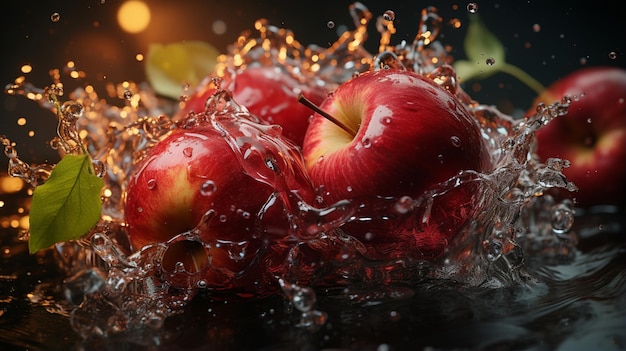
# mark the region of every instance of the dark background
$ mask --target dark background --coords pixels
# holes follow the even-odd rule
[[[147,30],[138,34],[127,34],[117,25],[116,14],[122,0],[73,0],[40,2],[22,1],[3,2],[1,27],[2,63],[0,67],[0,84],[6,85],[22,74],[19,67],[28,63],[35,69],[25,77],[39,88],[51,84],[48,70],[63,67],[69,59],[75,61],[78,68],[87,74],[86,81],[98,87],[107,82],[119,83],[124,80],[142,81],[144,77],[143,64],[134,60],[137,53],[146,53],[149,43],[167,43],[184,40],[205,40],[224,52],[243,30],[252,29],[255,19],[266,17],[271,24],[292,29],[300,43],[327,46],[337,39],[337,28],[344,24],[351,31],[354,26],[347,7],[354,1],[341,0],[308,2],[294,1],[240,1],[146,0],[152,11],[152,21]],[[626,45],[623,25],[626,21],[626,14],[618,9],[597,3],[562,1],[477,1],[479,14],[487,26],[504,43],[508,62],[518,66],[546,85],[574,70],[587,66],[608,65],[626,67]],[[15,142],[21,158],[28,162],[52,162],[56,154],[45,143],[54,135],[56,122],[53,115],[22,97],[2,94],[0,98],[0,132]],[[377,17],[389,9],[395,11],[397,32],[391,43],[396,44],[403,40],[412,41],[416,33],[422,8],[429,5],[436,5],[445,23],[439,38],[454,47],[453,56],[464,58],[462,43],[468,22],[467,2],[449,1],[368,1],[364,3]],[[496,105],[508,113],[523,111],[531,107],[535,93],[516,79],[504,74],[497,74],[486,80],[480,81],[479,90],[471,89],[473,97],[482,103]],[[372,23],[366,47],[372,53],[376,52],[379,37]],[[215,20],[224,21],[228,29],[222,35],[215,34],[211,27]],[[460,19],[464,25],[458,30],[447,24],[454,17]],[[26,126],[17,126],[19,116],[27,119]],[[58,23],[50,20],[53,13],[61,15]],[[617,58],[609,58],[609,52],[616,52]],[[329,20],[335,23],[334,29],[327,26]],[[34,131],[36,136],[28,137],[28,131]]]

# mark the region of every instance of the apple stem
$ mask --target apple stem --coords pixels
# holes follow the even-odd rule
[[[311,101],[306,98],[301,92],[298,96],[298,101],[312,110],[322,116],[348,133],[354,137],[358,132],[352,128],[351,128],[344,124],[328,113],[320,108]]]

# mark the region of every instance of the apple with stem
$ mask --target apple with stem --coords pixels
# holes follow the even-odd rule
[[[537,154],[543,162],[552,157],[570,160],[570,167],[564,169],[563,174],[578,187],[579,191],[560,195],[574,198],[576,206],[583,207],[605,204],[622,205],[626,203],[626,197],[621,195],[626,191],[626,70],[616,67],[602,67],[582,68],[556,81],[537,97],[534,106],[543,103],[547,105],[567,97],[571,100],[567,114],[552,120],[536,132]]]
[[[303,153],[310,178],[328,204],[347,199],[365,210],[341,228],[367,245],[369,256],[376,259],[403,257],[433,260],[441,255],[476,209],[473,197],[478,193],[477,182],[455,182],[462,172],[488,172],[492,170],[491,160],[478,123],[459,100],[448,91],[428,78],[409,71],[390,69],[364,73],[340,85],[318,108],[305,101],[307,105],[317,110],[307,131],[303,146]],[[423,208],[428,214],[409,211],[411,205]],[[431,206],[416,206],[430,201]]]
[[[327,94],[325,88],[312,82],[307,83],[300,81],[280,67],[276,66],[260,66],[256,65],[234,71],[228,71],[224,78],[219,84],[221,88],[232,91],[234,99],[240,104],[244,106],[254,115],[260,118],[267,123],[280,125],[283,129],[283,134],[297,145],[301,146],[312,114],[311,110],[298,103],[297,98],[300,93],[304,94],[312,101],[317,104],[321,103]],[[206,101],[215,91],[215,85],[208,78],[188,99],[183,107],[178,113],[178,117],[183,117],[191,111],[198,112],[204,111]]]
[[[172,277],[172,285],[185,287],[186,280],[175,278],[181,264],[187,273],[197,275],[206,286],[214,290],[226,289],[244,294],[260,295],[272,292],[278,288],[271,272],[272,268],[280,264],[286,253],[286,246],[272,245],[290,236],[291,227],[287,216],[288,202],[274,196],[279,190],[304,201],[313,201],[314,193],[307,177],[297,174],[279,178],[285,182],[281,185],[272,179],[272,173],[290,167],[289,162],[298,162],[297,157],[287,161],[289,150],[296,147],[279,133],[270,133],[273,129],[245,118],[243,110],[231,111],[236,102],[220,100],[213,96],[212,112],[192,115],[176,129],[152,147],[148,154],[137,166],[128,183],[124,210],[129,240],[135,251],[152,244],[172,242],[162,258],[162,269]],[[171,241],[181,233],[194,239],[179,241]]]

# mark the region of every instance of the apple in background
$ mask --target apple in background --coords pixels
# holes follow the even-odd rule
[[[271,243],[282,240],[288,233],[289,224],[281,202],[276,200],[272,205],[266,204],[274,191],[274,187],[249,175],[243,168],[239,158],[225,137],[210,122],[206,121],[188,129],[182,128],[177,129],[153,146],[149,153],[141,162],[128,182],[125,206],[125,216],[128,234],[133,250],[137,250],[149,244],[165,242],[179,234],[199,227],[199,241],[184,241],[171,245],[163,257],[163,269],[167,272],[175,271],[177,262],[182,262],[188,272],[201,274],[208,287],[215,290],[226,289],[230,291],[256,295],[268,293],[278,288],[269,272],[270,268],[281,263],[285,253]],[[288,184],[292,191],[308,201],[315,197],[307,177],[303,182]],[[207,222],[199,225],[207,212],[212,214]],[[257,216],[263,209],[265,213],[262,219]],[[184,283],[173,281],[174,286]]]
[[[575,199],[575,205],[581,207],[603,204],[626,204],[626,199],[623,195],[626,191],[626,70],[615,67],[590,67],[573,72],[552,84],[537,98],[533,106],[541,102],[548,104],[561,100],[566,95],[572,98],[566,115],[555,118],[536,132],[537,153],[542,161],[552,157],[570,160],[571,166],[563,170],[564,175],[579,188],[578,192],[562,194]],[[528,113],[536,113],[533,109]]]
[[[298,95],[301,93],[318,105],[326,97],[326,90],[321,86],[302,83],[278,66],[252,66],[225,76],[219,87],[232,91],[234,99],[240,104],[244,106],[254,115],[271,124],[277,124],[283,127],[283,134],[297,145],[301,147],[312,111],[298,102]],[[208,78],[187,100],[184,107],[176,115],[183,118],[189,111],[202,112],[205,108],[205,101],[216,91],[214,86]]]
[[[313,117],[303,144],[303,154],[311,179],[327,203],[331,204],[342,199],[350,199],[358,204],[374,208],[390,198],[400,201],[405,195],[415,200],[428,190],[466,170],[489,172],[492,168],[487,148],[481,136],[480,127],[464,106],[450,93],[427,78],[412,72],[391,69],[364,73],[340,85],[320,106],[320,110],[335,119],[342,127],[317,113]],[[435,200],[429,220],[426,224],[416,214],[405,216],[382,212],[379,216],[373,210],[370,218],[348,222],[342,228],[367,245],[369,256],[376,259],[385,259],[397,257],[410,257],[420,259],[435,259],[440,256],[475,209],[472,198],[479,190],[470,182],[456,187]]]

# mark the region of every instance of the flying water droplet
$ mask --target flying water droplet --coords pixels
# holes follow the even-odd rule
[[[553,232],[560,234],[566,233],[572,226],[574,222],[574,216],[573,212],[567,205],[563,204],[559,204],[553,209],[551,221],[552,227]]]
[[[468,12],[473,14],[477,13],[478,9],[478,4],[474,2],[471,2],[467,4],[467,10]]]
[[[386,10],[383,15],[383,19],[387,21],[394,21],[395,19],[395,12],[391,10]]]
[[[51,16],[51,18],[50,16],[51,21],[55,23],[60,21],[60,17],[61,17],[59,13],[58,12],[54,12]]]

